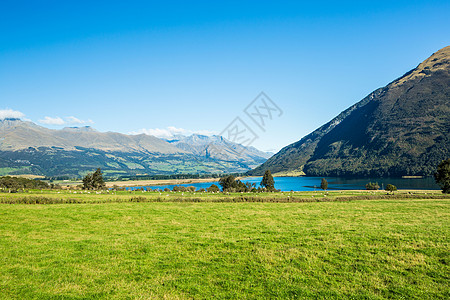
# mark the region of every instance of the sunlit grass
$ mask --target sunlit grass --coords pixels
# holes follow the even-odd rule
[[[262,298],[336,298],[373,299],[390,298],[445,299],[449,298],[449,199],[392,199],[310,203],[105,203],[36,205],[0,204],[0,298],[34,298],[38,299],[59,298],[79,299],[84,298],[139,298],[199,299],[222,298],[247,299]],[[112,195],[75,194],[90,199]],[[60,197],[62,194],[43,192],[48,197]],[[113,196],[131,197],[125,193]]]

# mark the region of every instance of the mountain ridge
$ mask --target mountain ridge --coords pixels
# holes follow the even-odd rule
[[[91,148],[107,151],[120,151],[124,152],[131,151],[136,151],[166,153],[177,153],[182,151],[159,139],[153,136],[145,135],[128,135],[112,132],[99,132],[93,129],[89,130],[77,130],[73,128],[69,130],[66,128],[60,130],[50,129],[40,126],[28,121],[6,119],[0,122],[0,133],[4,139],[0,145],[0,150],[18,150],[30,147],[60,147],[66,150],[74,150],[78,147]]]
[[[242,147],[228,141],[220,144],[208,142],[208,136],[204,148],[215,147],[217,153],[221,153],[223,157],[192,151],[196,147],[184,148],[147,134],[129,135],[113,132],[99,132],[91,127],[67,127],[60,130],[50,129],[37,125],[31,122],[18,119],[5,119],[0,121],[0,169],[13,169],[12,174],[20,174],[27,173],[39,175],[58,176],[63,175],[77,177],[100,166],[108,174],[121,175],[191,173],[242,173],[264,162],[266,158],[256,155],[239,157],[232,149]],[[190,137],[185,137],[184,143],[188,142]]]
[[[258,150],[253,147],[246,147],[236,143],[226,140],[224,137],[215,135],[209,136],[198,134],[193,134],[189,136],[180,136],[182,135],[175,136],[171,139],[167,139],[168,142],[180,149],[193,153],[193,154],[215,159],[240,161],[249,165],[253,165],[254,168],[268,159],[272,154]]]

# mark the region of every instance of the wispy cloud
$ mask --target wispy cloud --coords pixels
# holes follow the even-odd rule
[[[64,125],[65,123],[65,122],[62,118],[58,117],[54,117],[56,118],[46,116],[44,119],[39,120],[40,123],[50,125]]]
[[[65,117],[64,119],[60,117],[51,117],[47,116],[43,119],[39,120],[39,123],[43,124],[52,125],[66,125],[85,124],[91,124],[94,122],[91,120],[82,120],[73,116]]]
[[[95,123],[93,121],[89,119],[90,120],[82,120],[77,118],[73,116],[68,116],[70,117],[66,117],[66,120],[67,124],[91,124]]]
[[[143,128],[136,131],[131,132],[128,134],[145,134],[155,136],[161,138],[170,138],[176,135],[189,135],[194,134],[209,135],[207,136],[216,134],[215,132],[206,130],[198,130],[196,131],[182,128],[178,128],[173,126],[170,126],[166,128],[161,128],[147,129]]]
[[[3,120],[9,118],[22,118],[26,115],[21,112],[10,109],[2,109],[4,110],[0,110],[0,120]]]

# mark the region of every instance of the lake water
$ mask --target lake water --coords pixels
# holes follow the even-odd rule
[[[365,185],[370,182],[378,182],[379,186],[384,189],[387,184],[393,184],[399,189],[438,190],[440,189],[432,177],[422,178],[376,178],[356,179],[332,177],[324,177],[328,182],[328,190],[356,190],[365,189]],[[275,188],[284,191],[310,191],[319,190],[322,177],[306,177],[275,177]],[[179,186],[194,186],[196,189],[207,188],[213,184],[219,185],[218,182],[203,182],[201,183],[179,184]],[[262,177],[250,177],[242,180],[244,182],[256,183],[256,187],[258,187],[261,181]],[[171,189],[176,185],[159,185],[157,186],[144,186],[143,188],[162,189],[167,188]],[[142,187],[131,187],[126,189],[132,190],[141,188]]]

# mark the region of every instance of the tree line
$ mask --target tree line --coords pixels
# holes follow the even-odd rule
[[[0,177],[0,188],[3,190],[10,192],[15,192],[21,189],[48,189],[52,187],[52,186],[43,181],[24,178],[19,177],[3,176],[5,177]]]

